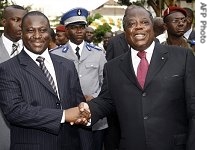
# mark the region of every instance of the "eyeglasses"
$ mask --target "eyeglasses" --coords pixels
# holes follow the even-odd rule
[[[170,23],[177,24],[181,23],[179,22],[186,23],[187,21],[188,20],[184,17],[185,18],[179,18],[178,20],[178,18],[168,21]]]

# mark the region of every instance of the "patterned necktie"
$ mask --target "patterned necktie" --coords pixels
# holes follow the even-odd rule
[[[40,56],[38,56],[36,60],[37,61],[40,63],[40,67],[43,72],[47,78],[50,83],[50,84],[52,87],[55,93],[57,94],[57,92],[55,84],[53,79],[50,73],[46,67],[44,63],[45,58]]]
[[[144,85],[148,69],[149,65],[149,64],[146,58],[146,52],[144,51],[139,51],[137,55],[137,56],[141,58],[140,62],[137,69],[137,77],[138,81],[142,88],[144,88]]]
[[[76,53],[75,53],[77,56],[79,61],[80,58],[80,56],[79,52],[80,48],[77,46],[75,50],[76,50]]]
[[[17,43],[13,43],[12,46],[12,51],[10,55],[11,57],[13,55],[14,56],[18,54],[18,48],[19,44]]]

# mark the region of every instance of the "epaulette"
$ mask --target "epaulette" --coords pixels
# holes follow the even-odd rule
[[[61,48],[63,46],[61,45],[59,46],[58,46],[49,50],[50,52],[53,51],[54,51]]]
[[[99,47],[93,44],[87,43],[86,44],[86,48],[90,51],[93,49],[100,51],[101,51],[103,50]]]
[[[69,47],[66,45],[62,45],[62,52],[65,53],[69,50]]]

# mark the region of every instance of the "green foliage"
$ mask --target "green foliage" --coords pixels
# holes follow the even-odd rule
[[[94,20],[97,19],[99,19],[103,17],[100,13],[96,13],[94,16]]]
[[[0,26],[2,26],[1,22],[4,8],[9,5],[8,1],[6,0],[0,0]]]
[[[97,13],[93,16],[88,16],[87,18],[87,22],[89,26],[95,19],[100,19],[98,18],[104,17],[99,13]]]
[[[104,23],[103,25],[99,25],[97,29],[96,29],[94,33],[95,33],[95,36],[94,43],[100,43],[102,41],[103,37],[106,32],[111,32],[111,28],[112,30],[111,25],[110,27],[108,23]]]

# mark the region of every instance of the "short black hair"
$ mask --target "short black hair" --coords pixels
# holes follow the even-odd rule
[[[20,10],[24,10],[28,12],[29,11],[22,6],[18,5],[8,5],[10,6],[6,6],[4,9],[2,16],[4,18],[6,18],[7,10],[10,8],[19,9]]]
[[[39,11],[31,11],[24,15],[24,17],[22,19],[21,28],[23,28],[23,24],[25,20],[28,16],[43,16],[47,21],[49,25],[50,28],[50,23],[48,17],[46,15]]]

